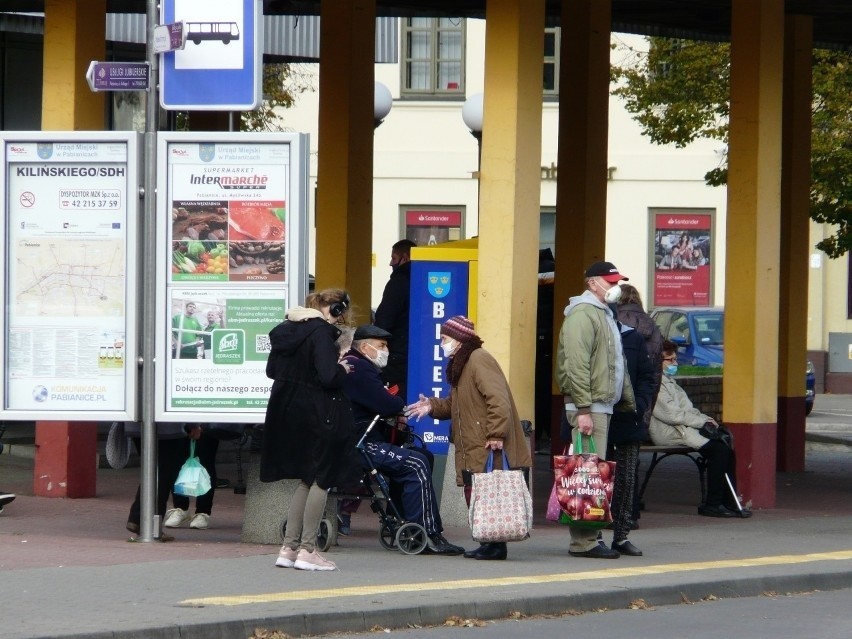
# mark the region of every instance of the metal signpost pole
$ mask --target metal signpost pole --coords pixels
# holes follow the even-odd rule
[[[150,542],[159,537],[162,523],[156,515],[157,471],[157,437],[154,416],[155,376],[156,264],[156,158],[158,119],[158,54],[153,51],[154,31],[157,21],[157,0],[147,0],[146,11],[146,53],[149,66],[149,85],[146,96],[144,147],[144,217],[141,224],[143,241],[140,272],[143,280],[142,310],[142,338],[141,353],[142,377],[140,402],[142,413],[141,504],[141,516],[139,541]]]

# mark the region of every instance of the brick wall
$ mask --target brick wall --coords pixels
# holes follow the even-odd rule
[[[701,376],[687,377],[676,377],[677,383],[683,388],[696,408],[703,413],[712,417],[717,421],[721,422],[722,404],[722,376]]]

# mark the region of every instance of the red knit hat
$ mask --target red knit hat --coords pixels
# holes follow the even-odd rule
[[[477,337],[474,328],[474,323],[462,315],[457,315],[447,320],[441,325],[440,334],[456,339],[460,342],[466,342]]]

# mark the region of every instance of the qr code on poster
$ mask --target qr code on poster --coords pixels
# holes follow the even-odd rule
[[[256,335],[255,341],[256,353],[271,353],[271,347],[270,340],[268,335]]]

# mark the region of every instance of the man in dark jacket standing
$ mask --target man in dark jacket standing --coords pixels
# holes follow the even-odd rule
[[[410,289],[411,269],[410,250],[417,245],[411,240],[403,239],[393,245],[390,262],[393,272],[384,289],[381,302],[376,310],[374,324],[395,336],[390,345],[390,353],[387,365],[382,372],[382,378],[390,386],[398,386],[398,397],[406,400],[408,360]]]
[[[423,525],[428,537],[427,554],[458,555],[463,553],[464,549],[449,543],[442,535],[443,529],[433,485],[430,464],[426,457],[415,450],[393,445],[387,442],[380,427],[384,423],[378,422],[364,443],[364,451],[377,469],[401,486],[401,506],[406,520]],[[343,388],[351,403],[356,428],[364,429],[376,415],[394,418],[402,413],[405,403],[402,398],[391,393],[384,385],[379,373],[388,361],[388,345],[391,340],[391,334],[375,325],[363,325],[356,329],[351,349],[343,360],[351,366],[351,373],[344,379]]]

